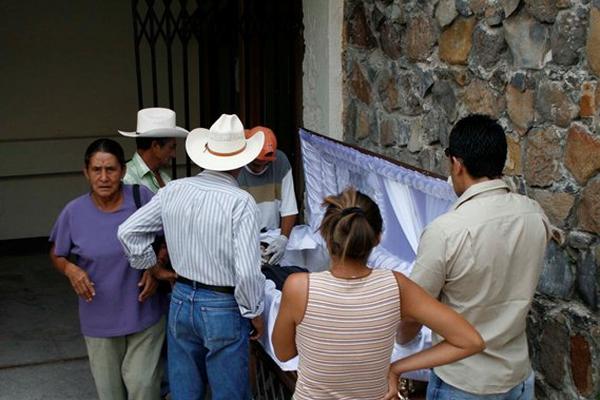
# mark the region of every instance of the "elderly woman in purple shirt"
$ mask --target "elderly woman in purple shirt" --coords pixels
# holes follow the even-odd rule
[[[79,317],[88,352],[92,372],[100,400],[159,399],[162,367],[159,361],[165,333],[164,313],[166,304],[156,292],[157,282],[153,274],[159,275],[153,270],[142,272],[131,268],[117,237],[118,226],[137,210],[138,204],[147,203],[153,194],[144,187],[139,187],[139,200],[135,201],[134,187],[120,183],[125,173],[125,163],[123,150],[117,142],[109,139],[98,139],[89,146],[85,154],[84,174],[90,185],[90,192],[78,197],[67,204],[57,219],[50,236],[51,247],[50,258],[55,267],[68,278],[73,289],[79,297]]]

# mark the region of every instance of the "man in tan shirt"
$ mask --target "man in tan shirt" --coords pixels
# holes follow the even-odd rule
[[[431,294],[463,315],[480,333],[488,346],[483,352],[455,363],[435,368],[431,375],[427,399],[484,399],[491,395],[496,399],[533,399],[534,377],[529,359],[526,332],[526,320],[542,268],[546,244],[550,237],[550,225],[543,211],[535,201],[519,194],[511,193],[507,185],[500,179],[507,155],[507,144],[503,129],[491,118],[479,114],[460,119],[451,132],[446,154],[449,159],[453,187],[459,198],[451,210],[433,221],[422,234],[411,278]],[[406,324],[404,338],[410,337],[411,326]],[[433,345],[442,340],[434,335]]]

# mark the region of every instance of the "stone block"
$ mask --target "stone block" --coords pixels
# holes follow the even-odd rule
[[[524,0],[526,7],[527,11],[538,20],[542,22],[549,23],[554,23],[557,15],[558,11],[556,0]]]
[[[501,26],[504,18],[504,12],[500,5],[494,4],[486,9],[485,14],[485,20],[488,26],[493,27]]]
[[[565,158],[564,162],[566,166],[580,184],[584,185],[590,177],[600,171],[600,140],[592,136],[585,126],[578,124],[573,124],[570,128],[568,132],[565,153]]]
[[[578,63],[579,59],[579,51],[584,48],[586,39],[586,31],[584,22],[575,11],[565,11],[560,13],[555,23],[552,28],[551,39],[552,57],[554,62],[561,65],[574,65]]]
[[[578,227],[583,230],[594,233],[600,234],[600,179],[593,179],[588,182],[581,195],[581,200],[577,211],[578,223]]]
[[[406,146],[410,135],[410,125],[405,120],[390,117],[381,113],[379,117],[379,138],[378,145],[385,147],[390,147],[395,145]]]
[[[518,72],[517,72],[512,76],[510,80],[510,84],[521,92],[524,92],[527,88],[528,80],[527,82],[527,77],[526,73],[520,71]]]
[[[358,63],[354,63],[350,77],[350,84],[356,97],[360,100],[367,105],[371,105],[372,96],[371,93],[371,86],[362,71]]]
[[[500,3],[504,11],[504,14],[507,19],[517,8],[520,2],[520,0],[500,0]]]
[[[376,3],[376,5],[372,10],[370,18],[371,23],[375,31],[379,31],[379,30],[381,26],[384,22],[386,17],[384,13],[381,8],[380,6],[379,8],[380,3]]]
[[[585,81],[582,85],[580,101],[579,106],[580,111],[579,112],[580,117],[585,118],[589,118],[593,117],[596,113],[597,104],[596,103],[596,99],[597,83],[592,81]]]
[[[569,246],[581,250],[583,250],[588,248],[592,242],[594,238],[591,234],[584,232],[574,230],[570,231],[567,237],[567,242]]]
[[[391,119],[385,119],[379,123],[379,137],[378,144],[384,147],[388,147],[392,146],[396,144],[395,137],[395,128],[394,130],[395,121]]]
[[[521,149],[519,141],[518,141],[511,137],[507,136],[508,153],[507,156],[506,164],[504,169],[504,173],[508,175],[519,175],[522,173],[521,156]]]
[[[562,228],[566,225],[566,220],[570,213],[575,201],[575,196],[568,193],[559,193],[542,190],[532,190],[533,197],[540,205],[544,210],[551,223]]]
[[[375,47],[377,42],[368,24],[363,4],[360,1],[351,12],[350,16],[347,20],[346,28],[348,40],[350,44],[360,48],[371,49]]]
[[[553,81],[545,81],[540,84],[537,92],[536,103],[536,107],[538,112],[542,118],[551,122],[560,127],[568,127],[570,123],[578,114],[578,107],[570,99],[566,93],[562,83]]]
[[[543,332],[540,338],[540,353],[539,357],[540,361],[540,371],[543,375],[547,383],[555,388],[559,388],[563,385],[566,372],[566,360],[568,356],[569,339],[569,335],[564,318],[557,317],[558,320],[548,321],[544,326]]]
[[[371,114],[368,109],[358,106],[356,114],[356,123],[355,140],[359,141],[366,138],[370,136],[372,124],[371,118]]]
[[[457,99],[453,88],[449,81],[445,80],[441,80],[434,83],[431,91],[434,104],[435,104],[443,109],[449,121],[452,122],[456,119],[456,113]]]
[[[455,81],[459,86],[464,87],[470,84],[472,80],[472,75],[468,69],[461,69],[453,71],[453,77]]]
[[[392,21],[387,21],[381,25],[380,34],[380,39],[381,47],[383,51],[386,55],[392,59],[397,59],[401,57],[402,51],[401,42],[402,34],[402,30],[401,26]]]
[[[387,70],[381,71],[381,75],[378,79],[377,89],[378,91],[379,97],[386,111],[391,112],[400,109],[400,96],[396,82],[396,78],[391,75]]]
[[[600,73],[600,10],[595,7],[591,7],[590,9],[588,33],[587,34],[586,50],[588,63],[592,72],[598,76]]]
[[[399,111],[403,114],[411,116],[417,115],[423,112],[423,103],[425,95],[433,81],[430,71],[426,73],[417,68],[412,70],[402,70],[393,76],[387,72],[382,72],[378,82],[377,90],[384,107],[388,112]]]
[[[474,14],[478,16],[481,16],[485,15],[487,9],[491,7],[493,3],[488,0],[470,0],[469,6],[471,10]]]
[[[438,39],[438,30],[432,19],[423,15],[419,15],[410,19],[408,23],[403,37],[402,44],[405,55],[412,61],[424,61],[428,58],[432,51],[434,46]]]
[[[511,121],[519,129],[519,133],[525,133],[532,125],[535,119],[535,92],[532,90],[521,90],[510,83],[506,88],[506,99],[507,111]]]
[[[586,304],[593,310],[597,310],[599,301],[598,296],[598,291],[599,289],[597,285],[598,279],[598,270],[592,253],[588,251],[583,251],[577,267],[577,288],[579,293]]]
[[[423,123],[425,128],[423,137],[425,144],[430,145],[439,142],[448,142],[449,128],[450,124],[445,114],[439,108],[432,108],[424,117]]]
[[[476,17],[467,18],[459,17],[447,28],[442,33],[439,40],[439,53],[440,59],[450,64],[459,64],[466,65],[472,45],[472,37],[476,22]]]
[[[570,345],[571,375],[579,394],[586,397],[592,395],[593,390],[594,388],[592,376],[592,361],[590,345],[585,336],[579,335],[571,336]]]
[[[494,29],[486,27],[482,24],[479,24],[473,33],[473,41],[470,59],[474,66],[480,66],[486,68],[491,68],[501,59],[502,55],[506,49],[506,43],[504,39],[503,29]]]
[[[524,170],[525,178],[529,186],[548,186],[561,177],[559,167],[562,154],[562,149],[560,143],[560,138],[556,130],[552,128],[545,129],[547,130],[537,129],[529,132],[527,136],[526,159]]]
[[[437,152],[435,148],[426,146],[418,155],[419,165],[423,168],[429,171],[439,171],[440,167],[441,160],[440,153]]]
[[[467,17],[472,16],[473,12],[470,7],[471,0],[455,0],[455,4],[456,8],[460,15]]]
[[[477,79],[471,82],[465,89],[462,96],[462,99],[467,109],[472,113],[476,113],[485,114],[497,119],[503,113],[506,108],[505,98],[497,92],[490,88],[485,81]]]
[[[546,295],[565,299],[569,299],[571,296],[576,277],[572,269],[569,259],[565,254],[563,250],[557,246],[554,242],[550,242],[546,250],[544,265],[537,288],[537,291]]]
[[[455,5],[455,0],[440,0],[437,5],[435,12],[435,17],[441,27],[443,28],[452,23],[458,15]]]
[[[512,16],[504,21],[505,39],[511,52],[513,60],[513,66],[516,68],[541,69],[545,66],[547,60],[546,56],[550,49],[550,36],[548,27],[538,22],[525,12],[521,11],[520,13]]]

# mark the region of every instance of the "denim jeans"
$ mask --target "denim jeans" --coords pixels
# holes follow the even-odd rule
[[[237,303],[233,295],[197,288],[181,283],[176,283],[171,296],[168,329],[168,366],[172,400],[204,400],[208,385],[211,391],[213,400],[232,399],[246,400],[250,398],[248,368],[250,321],[241,316]]]
[[[427,389],[427,400],[534,400],[534,385],[535,377],[533,371],[529,377],[505,393],[497,394],[481,395],[469,393],[461,390],[442,381],[432,370]]]

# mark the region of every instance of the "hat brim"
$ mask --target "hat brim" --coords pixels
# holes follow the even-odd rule
[[[171,138],[185,138],[190,133],[183,128],[179,127],[174,128],[160,128],[149,130],[145,132],[129,132],[118,130],[120,134],[127,137],[139,138],[164,138],[162,137]]]
[[[248,164],[257,158],[262,149],[264,142],[264,134],[257,134],[246,140],[246,146],[243,151],[237,154],[229,156],[220,156],[210,153],[206,147],[208,141],[210,130],[203,128],[198,128],[191,131],[186,140],[186,151],[191,160],[197,165],[204,169],[216,171],[226,171],[238,169]]]

